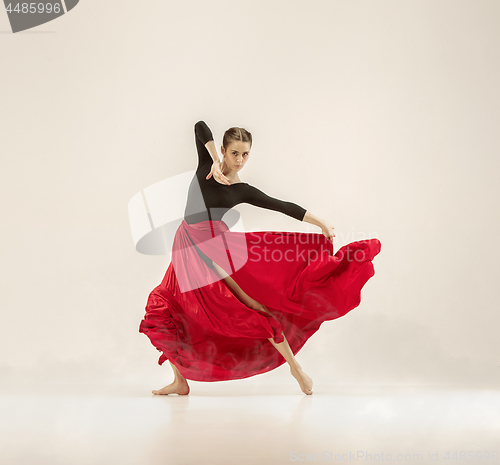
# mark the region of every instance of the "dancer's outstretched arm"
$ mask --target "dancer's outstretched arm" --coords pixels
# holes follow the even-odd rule
[[[249,185],[245,187],[246,191],[246,198],[242,201],[253,205],[275,211],[279,211],[300,221],[307,222],[320,227],[323,233],[328,240],[332,240],[335,235],[333,231],[333,227],[329,225],[326,221],[314,215],[298,204],[272,197],[254,186]]]
[[[328,240],[333,240],[333,237],[335,237],[334,230],[333,232],[334,227],[330,226],[329,223],[324,220],[319,218],[313,214],[307,210],[302,221],[318,226],[322,229],[322,232]]]

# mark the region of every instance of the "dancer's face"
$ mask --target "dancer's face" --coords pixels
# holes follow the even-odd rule
[[[226,150],[222,145],[221,151],[225,157],[225,162],[229,169],[238,172],[244,167],[249,158],[250,150],[251,147],[249,142],[233,141],[228,146]]]

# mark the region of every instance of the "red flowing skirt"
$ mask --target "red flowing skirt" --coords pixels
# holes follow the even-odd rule
[[[223,221],[210,220],[190,225],[184,219],[175,234],[172,250],[172,260],[161,283],[148,296],[145,315],[140,324],[139,332],[146,334],[154,345],[162,354],[157,362],[161,365],[169,359],[185,378],[198,381],[219,381],[245,378],[270,371],[287,362],[267,338],[273,338],[275,343],[282,342],[285,334],[293,354],[297,353],[323,322],[341,317],[360,304],[362,287],[374,274],[372,259],[381,251],[381,242],[376,238],[357,241],[343,246],[333,255],[333,244],[320,233],[262,231],[258,232],[232,232]],[[249,308],[238,299],[214,269],[212,261],[225,270],[246,294],[266,306],[272,315]]]

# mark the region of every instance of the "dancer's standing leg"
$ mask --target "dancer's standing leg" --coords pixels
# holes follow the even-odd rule
[[[153,390],[152,393],[156,395],[166,395],[174,393],[181,395],[185,395],[189,394],[190,390],[189,386],[186,379],[182,376],[176,366],[169,361],[169,362],[173,370],[174,374],[174,381],[170,384],[159,390]]]

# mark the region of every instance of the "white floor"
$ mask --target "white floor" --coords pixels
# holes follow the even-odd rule
[[[489,388],[478,390],[442,387],[350,386],[343,385],[315,387],[313,396],[303,395],[296,386],[268,386],[256,388],[222,383],[192,383],[190,396],[153,396],[151,390],[162,386],[107,386],[89,385],[1,386],[0,463],[11,465],[79,465],[118,464],[123,465],[232,464],[259,464],[376,462],[433,463],[455,464],[468,463],[500,463],[500,391]]]

